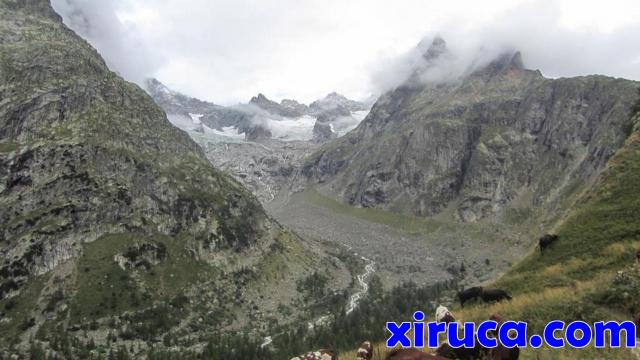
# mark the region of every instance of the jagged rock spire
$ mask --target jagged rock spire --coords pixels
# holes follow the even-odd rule
[[[437,58],[444,53],[448,52],[446,41],[440,36],[436,36],[427,50],[423,55],[424,58],[428,60]]]

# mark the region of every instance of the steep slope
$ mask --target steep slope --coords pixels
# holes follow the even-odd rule
[[[635,254],[640,248],[640,200],[637,195],[640,191],[640,99],[637,100],[632,133],[626,140],[624,144],[609,161],[592,187],[583,193],[571,207],[569,214],[559,220],[554,229],[560,239],[542,255],[537,251],[529,255],[489,286],[508,290],[513,297],[512,301],[493,304],[466,304],[463,310],[456,304],[448,304],[458,319],[465,321],[483,321],[493,314],[499,314],[506,319],[527,321],[532,334],[540,334],[546,323],[552,320],[596,322],[606,320],[627,321],[640,311],[640,265],[635,262]],[[551,349],[545,346],[539,349],[525,348],[521,353],[521,359],[637,359],[637,350],[619,349],[596,349],[591,346],[584,349],[565,348],[561,349]],[[384,343],[378,343],[379,356],[375,360],[383,359],[387,350]],[[346,358],[355,357],[355,351],[340,355]]]
[[[146,351],[147,344],[166,339],[165,345],[195,346],[215,330],[249,328],[255,332],[267,332],[266,317],[272,326],[297,319],[309,304],[296,289],[296,283],[317,272],[325,274],[336,291],[348,286],[349,278],[334,282],[334,275],[344,273],[344,265],[333,257],[331,267],[319,264],[328,257],[307,246],[267,216],[257,200],[235,180],[212,167],[197,144],[168,122],[164,113],[143,90],[112,73],[95,50],[66,27],[45,0],[0,1],[0,254],[0,348],[12,347],[13,354],[37,338],[58,352],[87,345],[88,339],[102,347],[136,344],[137,351]],[[63,354],[65,358],[81,357],[78,353]]]
[[[203,101],[196,98],[190,97],[170,89],[155,78],[150,78],[145,81],[145,87],[156,103],[167,113],[188,115],[188,113],[203,114],[215,111],[222,107],[209,102]]]
[[[448,54],[443,41],[438,39],[425,54],[426,66],[419,70],[403,85],[385,94],[378,100],[365,120],[352,132],[319,150],[306,164],[304,172],[313,182],[322,184],[321,189],[355,206],[374,207],[412,215],[453,217],[463,221],[476,221],[484,218],[501,219],[525,215],[533,209],[543,209],[554,213],[565,198],[583,185],[592,181],[629,133],[629,116],[637,82],[600,76],[553,79],[544,78],[539,72],[525,69],[519,53],[504,55],[490,63],[454,80],[433,80],[433,68],[446,63]]]

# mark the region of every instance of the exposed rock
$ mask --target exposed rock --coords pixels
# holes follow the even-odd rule
[[[337,193],[345,202],[358,206],[384,208],[421,216],[435,215],[453,208],[455,216],[466,222],[500,215],[502,210],[512,206],[527,208],[543,206],[552,210],[566,196],[596,177],[612,154],[620,147],[628,133],[630,111],[635,95],[636,82],[600,76],[553,79],[546,79],[537,71],[524,69],[520,53],[504,55],[460,80],[437,84],[408,82],[411,86],[402,86],[381,96],[365,120],[353,131],[315,154],[305,165],[304,172],[312,182],[323,183],[325,188]],[[444,44],[439,42],[430,56],[442,56]]]
[[[244,133],[245,131],[245,136],[246,140],[252,141],[268,139],[272,138],[272,134],[270,130],[262,126],[258,125],[255,125],[250,127],[242,129]]]
[[[147,91],[153,98],[156,103],[168,113],[173,114],[177,114],[188,115],[189,113],[198,114],[204,114],[212,111],[217,110],[218,106],[212,103],[189,97],[178,92],[171,90],[155,78],[150,78],[145,81],[145,87]]]
[[[313,141],[318,142],[325,142],[337,138],[337,134],[334,132],[333,127],[331,123],[323,123],[317,120],[313,129]]]
[[[438,58],[444,54],[449,52],[448,51],[447,45],[445,40],[439,36],[436,36],[432,41],[426,51],[423,55],[423,58],[428,61]]]
[[[287,99],[283,99],[280,104],[281,108],[285,109],[284,113],[288,114],[288,116],[293,117],[298,117],[309,113],[309,109],[307,105],[299,103],[295,100]],[[282,116],[287,116],[286,114]]]

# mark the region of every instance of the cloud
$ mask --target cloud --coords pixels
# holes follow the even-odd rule
[[[404,53],[391,59],[384,59],[371,65],[373,91],[383,92],[404,83],[416,67],[425,67],[422,55],[436,35],[444,37],[451,52],[445,58],[437,60],[422,78],[423,81],[434,82],[454,79],[485,64],[503,54],[516,51],[521,51],[526,68],[539,69],[546,77],[564,77],[594,74],[601,74],[640,80],[640,47],[633,44],[640,36],[640,5],[634,4],[625,9],[620,6],[618,14],[624,18],[620,12],[627,10],[636,16],[616,24],[607,22],[600,24],[587,14],[580,14],[576,17],[567,16],[566,11],[580,11],[580,6],[563,10],[562,2],[541,1],[526,3],[503,12],[489,22],[463,23],[453,18],[444,23],[435,31],[428,35],[416,46]],[[609,5],[615,8],[615,2]],[[617,17],[610,17],[611,22]]]
[[[163,61],[149,49],[147,43],[134,24],[126,24],[117,17],[117,8],[123,4],[117,1],[69,0],[52,0],[52,6],[63,18],[66,25],[91,43],[103,56],[110,68],[129,80],[141,84],[145,78],[152,75],[163,66]]]
[[[193,96],[225,105],[247,101],[259,91],[274,99],[291,98],[308,103],[334,90],[352,98],[363,99],[392,87],[408,76],[419,57],[416,46],[423,38],[432,39],[437,33],[445,38],[453,55],[456,69],[480,56],[492,56],[508,48],[521,50],[526,67],[540,69],[546,76],[555,77],[597,73],[640,80],[640,48],[636,44],[640,34],[640,3],[636,0],[609,0],[605,2],[589,2],[574,0],[495,0],[477,1],[451,0],[443,1],[401,0],[391,3],[384,0],[325,0],[321,1],[273,0],[156,0],[152,1],[132,0],[97,1],[88,0],[53,0],[54,5],[70,26],[93,44],[113,68],[129,79],[136,80],[149,75],[155,76],[172,88]]]

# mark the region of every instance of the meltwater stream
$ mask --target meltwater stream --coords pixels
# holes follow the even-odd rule
[[[347,315],[357,308],[360,301],[368,291],[369,287],[369,282],[371,277],[375,271],[375,262],[361,255],[361,259],[365,261],[367,264],[365,267],[365,272],[357,276],[358,281],[360,286],[360,290],[353,294],[349,300],[346,310]]]
[[[360,290],[353,294],[350,298],[346,308],[346,313],[347,315],[356,309],[361,299],[365,296],[369,289],[369,282],[371,277],[375,272],[375,262],[361,255],[361,259],[366,262],[364,273],[357,275],[357,279],[360,286]],[[325,315],[308,324],[310,329],[320,325],[325,325],[329,318]],[[268,346],[273,342],[273,336],[265,336],[261,345],[261,348]],[[349,250],[351,250],[351,246],[347,246]]]

